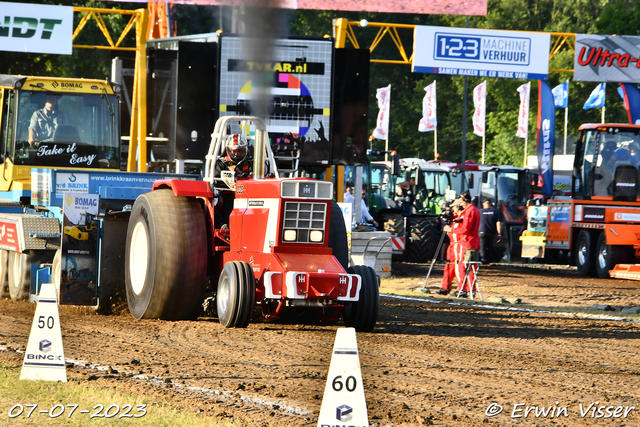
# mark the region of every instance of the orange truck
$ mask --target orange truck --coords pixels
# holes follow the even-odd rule
[[[640,163],[640,125],[622,124],[584,124],[580,127],[576,145],[571,190],[571,196],[555,195],[543,206],[529,206],[527,230],[521,238],[523,242],[522,256],[526,258],[543,258],[556,261],[566,254],[569,262],[575,264],[580,274],[605,278],[618,276],[612,271],[617,264],[629,265],[636,263],[640,253],[640,193],[638,189],[638,167]]]

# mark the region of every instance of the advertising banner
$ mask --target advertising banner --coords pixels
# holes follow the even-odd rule
[[[422,132],[434,131],[437,127],[436,106],[436,81],[429,85],[424,89],[426,93],[423,99],[423,116],[419,123],[419,131]]]
[[[486,103],[486,81],[485,81],[474,88],[473,95],[475,109],[473,117],[473,122],[474,134],[483,137],[485,134]]]
[[[554,97],[551,89],[547,82],[539,81],[539,100],[538,104],[537,141],[537,155],[539,168],[539,172],[543,180],[542,192],[547,195],[551,196],[553,192],[553,157],[555,142],[555,112]]]
[[[614,82],[635,83],[640,83],[640,69],[637,65],[640,61],[640,36],[625,36],[576,34],[575,38],[574,81]]]
[[[340,0],[269,0],[265,1],[251,0],[172,0],[167,3],[177,3],[201,5],[243,7],[264,7],[288,9],[328,10],[397,13],[418,14],[459,15],[483,16],[487,14],[487,0],[468,0],[462,1],[440,0],[432,0],[427,2],[419,1],[393,0],[361,0],[352,2]]]
[[[520,95],[520,104],[518,118],[518,128],[516,136],[522,138],[527,138],[528,132],[529,107],[530,99],[530,90],[531,82],[519,86],[517,90]]]
[[[622,92],[625,108],[628,114],[628,119],[630,124],[640,124],[640,91],[635,85],[627,83],[621,83],[619,88]]]
[[[534,33],[460,28],[425,26],[416,26],[414,34],[414,56],[412,68],[414,72],[487,77],[547,80],[548,73],[550,33]]]
[[[97,305],[97,218],[99,211],[99,196],[94,194],[64,192],[63,219],[62,254],[60,264],[60,291],[59,304],[84,305]]]
[[[388,140],[389,117],[390,103],[390,93],[391,87],[390,85],[386,87],[377,89],[377,95],[379,111],[377,119],[377,126],[372,135],[377,139]]]
[[[73,7],[67,6],[58,6],[38,4],[12,3],[2,2],[2,8],[0,8],[0,50],[30,53],[64,54],[70,55],[72,51],[73,17]]]
[[[219,106],[220,116],[234,115],[252,115],[253,103],[265,96],[265,91],[271,100],[267,128],[272,144],[279,143],[284,147],[287,143],[289,133],[295,137],[304,137],[301,149],[301,161],[307,164],[329,165],[328,141],[332,134],[331,123],[331,107],[333,42],[328,40],[278,39],[273,54],[273,60],[266,62],[252,57],[255,53],[246,48],[252,42],[236,37],[222,37],[220,41],[220,85]],[[240,132],[237,128],[231,132]]]

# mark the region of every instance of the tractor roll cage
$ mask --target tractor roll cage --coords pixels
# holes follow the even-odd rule
[[[221,118],[217,121],[212,134],[212,139],[206,158],[204,181],[210,183],[215,189],[222,190],[229,190],[221,177],[215,175],[216,164],[219,158],[225,156],[225,145],[226,137],[232,133],[242,133],[249,142],[254,140],[253,179],[263,179],[265,176],[265,162],[269,162],[269,173],[272,173],[276,178],[280,178],[271,148],[268,142],[268,135],[265,121],[259,117],[251,116],[227,116]],[[230,122],[236,122],[240,129],[239,132],[228,132],[230,126]],[[255,125],[255,135],[247,135],[250,121]]]

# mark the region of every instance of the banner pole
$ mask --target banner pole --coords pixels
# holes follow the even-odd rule
[[[483,134],[482,139],[482,158],[481,163],[484,164],[485,162],[485,137]]]
[[[602,107],[602,112],[601,123],[605,123],[605,106]]]
[[[565,115],[564,134],[564,145],[563,154],[567,155],[566,154],[567,142],[567,137],[568,117],[568,103],[567,106],[565,109]]]
[[[528,134],[525,138],[524,156],[524,160],[523,167],[527,167],[527,158]]]
[[[437,141],[437,124],[436,127],[434,129],[434,160],[438,160],[438,156]]]

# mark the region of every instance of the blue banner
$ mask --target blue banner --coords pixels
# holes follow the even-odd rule
[[[552,92],[554,96],[555,107],[560,108],[568,108],[568,81],[567,81],[553,88]]]
[[[552,196],[553,190],[553,158],[555,142],[555,110],[554,97],[551,88],[547,82],[539,80],[539,94],[538,111],[537,134],[537,154],[539,169],[539,173],[542,180],[542,191],[545,195]]]
[[[628,114],[629,124],[640,124],[640,91],[634,84],[628,83],[620,83],[620,88],[622,91],[625,107]]]
[[[596,87],[592,92],[588,99],[585,103],[583,107],[584,110],[595,108],[602,108],[605,106],[606,94],[606,83],[602,83]]]

